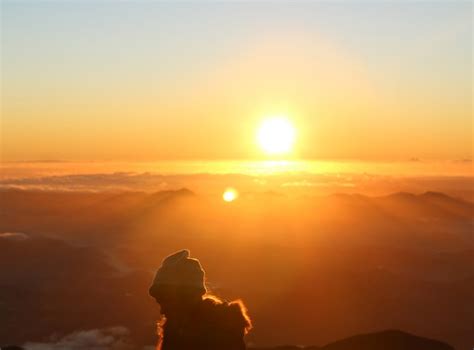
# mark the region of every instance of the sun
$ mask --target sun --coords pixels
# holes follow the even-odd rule
[[[224,201],[229,202],[231,202],[238,198],[238,192],[233,188],[227,188],[224,192],[222,196]]]
[[[262,149],[267,153],[271,155],[280,155],[289,153],[292,149],[295,139],[295,129],[290,121],[286,117],[280,116],[266,119],[263,121],[258,131],[257,138]]]

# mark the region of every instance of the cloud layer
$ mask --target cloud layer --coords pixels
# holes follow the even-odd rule
[[[108,191],[112,192],[131,191],[153,192],[188,188],[199,194],[220,195],[229,186],[236,188],[242,195],[249,194],[272,192],[288,195],[324,195],[334,193],[360,193],[370,195],[384,195],[399,191],[419,193],[430,191],[438,191],[470,200],[474,199],[474,177],[462,176],[394,176],[370,174],[352,174],[348,173],[326,174],[293,173],[268,175],[212,174],[163,175],[152,173],[115,172],[117,173],[97,173],[60,175],[36,177],[21,177],[0,179],[0,190],[9,190],[66,191],[97,192]]]
[[[129,337],[130,333],[127,328],[120,326],[115,327],[78,331],[71,333],[60,338],[52,336],[49,342],[39,343],[34,343],[32,342],[24,344],[23,347],[28,350],[129,350],[134,349]]]
[[[27,234],[19,232],[2,232],[4,233],[0,233],[0,239],[17,240],[24,240],[29,238],[29,236]]]

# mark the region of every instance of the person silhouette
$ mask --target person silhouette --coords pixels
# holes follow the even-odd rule
[[[198,259],[190,258],[189,250],[181,250],[165,258],[157,272],[148,293],[159,303],[163,319],[158,325],[159,340],[157,349],[162,350],[242,350],[246,349],[244,337],[252,327],[251,322],[244,304],[239,300],[227,302],[209,293],[205,285],[205,273]]]

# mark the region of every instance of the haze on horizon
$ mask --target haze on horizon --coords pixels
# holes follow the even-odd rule
[[[409,159],[413,157],[437,159],[472,159],[472,3],[468,2],[292,2],[229,3],[225,2],[64,2],[2,1],[1,42],[2,76],[1,159],[7,161],[53,159],[83,160],[244,159],[266,158],[254,141],[258,124],[268,115],[283,114],[289,117],[297,130],[297,140],[291,157],[305,159]]]

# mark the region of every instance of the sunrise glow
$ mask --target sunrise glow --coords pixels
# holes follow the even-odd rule
[[[473,0],[217,1],[0,0],[1,96],[0,137],[0,350],[81,349],[227,350],[234,349],[353,349],[434,350],[474,349],[474,224],[473,33]]]

